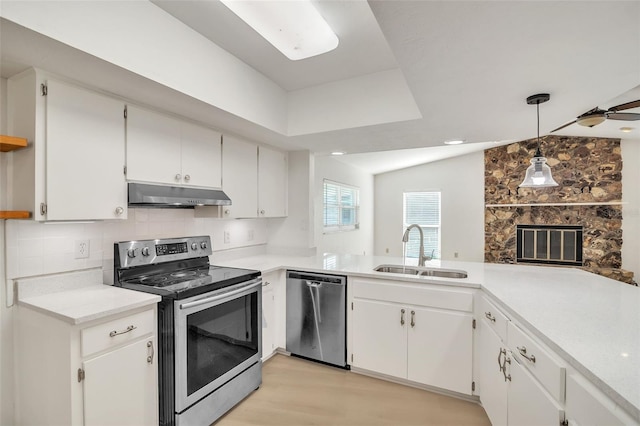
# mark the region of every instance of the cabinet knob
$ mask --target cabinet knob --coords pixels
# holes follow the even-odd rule
[[[224,212],[225,215],[229,215],[230,214],[230,210],[229,209],[225,209]]]
[[[261,211],[260,209],[260,214],[263,215],[265,214],[265,210],[263,208]]]
[[[122,207],[117,207],[115,210],[115,214],[119,216],[123,214],[124,212],[124,208]]]
[[[178,181],[180,181],[182,178],[181,174],[176,174],[175,176],[175,180]]]
[[[184,176],[184,179],[186,182],[190,181],[190,174],[189,176],[188,174]]]

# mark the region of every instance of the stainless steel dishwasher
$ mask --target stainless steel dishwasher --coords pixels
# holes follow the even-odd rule
[[[286,350],[292,354],[345,368],[347,367],[346,358],[346,277],[341,276],[292,271],[287,271],[286,294]]]

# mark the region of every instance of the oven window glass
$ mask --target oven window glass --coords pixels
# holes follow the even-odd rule
[[[192,394],[248,359],[258,353],[259,338],[258,331],[257,305],[258,299],[257,292],[247,295],[187,316],[187,396]]]

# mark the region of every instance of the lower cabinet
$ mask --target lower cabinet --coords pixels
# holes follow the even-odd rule
[[[352,279],[353,301],[351,307],[351,366],[357,368],[468,395],[472,394],[472,363],[473,319],[471,313],[471,292],[437,289],[397,284],[380,280],[366,280]]]
[[[74,325],[26,307],[18,307],[16,326],[16,423],[24,425],[97,425],[142,426],[158,424],[158,368],[156,338],[156,306],[93,321],[86,324]]]
[[[283,280],[284,274],[282,270],[275,271],[263,274],[262,279],[262,360],[264,361],[274,354],[278,347],[285,348],[285,315],[284,292],[286,288]]]
[[[157,406],[155,401],[157,397],[155,366],[157,365],[152,356],[154,339],[143,339],[83,362],[84,378],[84,424],[89,425],[152,425],[157,417]]]
[[[490,303],[486,299],[481,301],[481,319],[478,326],[477,357],[478,376],[481,403],[493,425],[515,425],[519,426],[560,425],[565,419],[563,406],[564,400],[564,384],[565,370],[559,361],[527,336]],[[499,336],[501,332],[507,332],[505,341]]]

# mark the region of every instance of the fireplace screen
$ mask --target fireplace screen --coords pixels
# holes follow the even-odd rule
[[[583,262],[582,250],[583,226],[563,225],[516,225],[517,263],[525,263],[548,264],[581,266]]]

